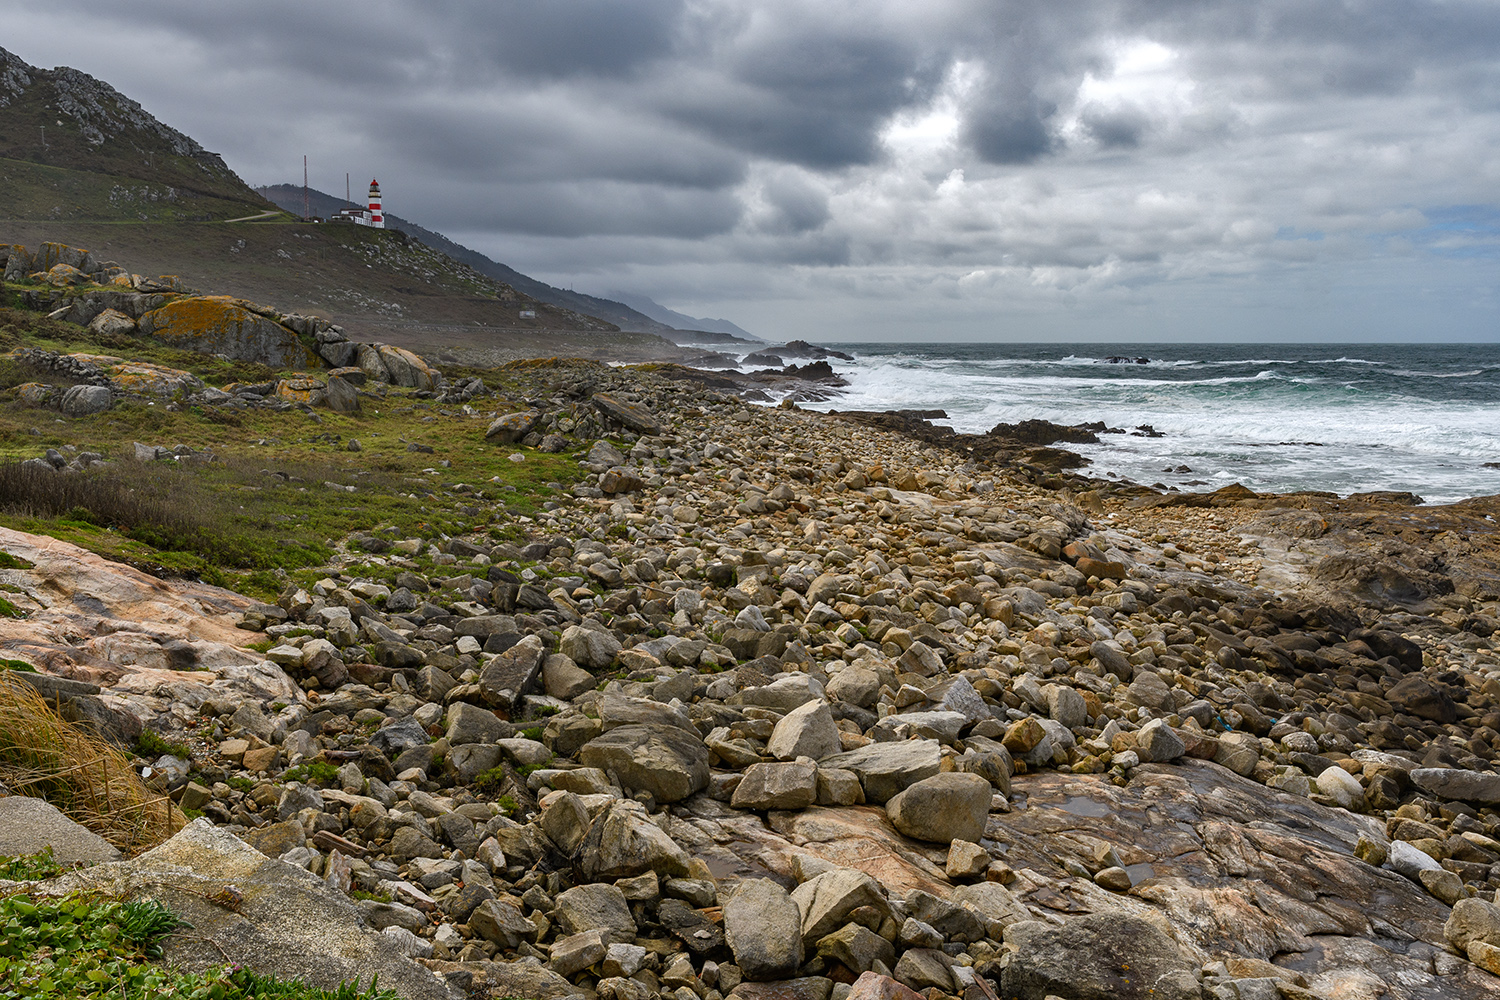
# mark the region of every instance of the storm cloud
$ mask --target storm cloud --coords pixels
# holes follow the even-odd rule
[[[344,173],[380,177],[389,208],[546,280],[592,290],[626,287],[688,312],[727,316],[770,337],[928,339],[1494,338],[1500,206],[1500,7],[1477,0],[1118,0],[1078,6],[997,0],[835,0],[576,0],[563,4],[459,0],[220,4],[143,0],[127,5],[1,3],[5,47],[37,66],[69,65],[104,79],[219,153],[251,184],[294,181],[307,154],[315,186],[337,193]]]

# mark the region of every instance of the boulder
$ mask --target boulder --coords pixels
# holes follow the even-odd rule
[[[634,938],[637,928],[623,891],[613,884],[594,883],[576,886],[559,894],[556,899],[556,920],[565,933],[574,934],[593,929],[605,930],[612,939],[627,943]]]
[[[617,800],[610,803],[594,821],[576,853],[578,869],[583,878],[592,880],[627,878],[651,871],[667,875],[687,875],[690,869],[689,857],[661,828],[655,825],[642,805],[635,801]]]
[[[783,763],[758,763],[748,768],[732,796],[731,805],[735,808],[759,810],[795,810],[809,807],[817,800],[817,766],[809,761]]]
[[[1416,768],[1409,772],[1412,783],[1425,792],[1441,798],[1490,805],[1500,804],[1500,774],[1455,768]]]
[[[801,932],[801,915],[797,905],[780,885],[769,879],[746,879],[724,905],[723,914],[725,936],[736,963],[746,978],[753,981],[783,980],[792,977],[803,962],[803,936]]]
[[[868,905],[883,913],[889,913],[890,906],[879,884],[871,876],[856,870],[839,868],[824,872],[805,882],[792,891],[791,898],[799,909],[804,944],[812,945],[847,922],[852,911]]]
[[[325,388],[325,403],[333,412],[348,413],[358,413],[360,409],[358,390],[354,383],[339,375],[329,374]]]
[[[56,860],[65,865],[119,860],[122,854],[115,847],[101,837],[70,819],[54,806],[42,799],[19,795],[0,797],[0,856],[10,857],[34,854],[50,847]]]
[[[585,669],[603,669],[609,667],[623,646],[611,633],[574,625],[569,627],[563,632],[558,651]]]
[[[450,746],[496,742],[508,729],[490,710],[464,702],[459,702],[448,708],[446,734]]]
[[[504,414],[498,417],[489,425],[485,435],[486,439],[501,444],[512,444],[518,442],[532,431],[541,416],[538,410],[530,409]]]
[[[92,385],[77,385],[66,390],[62,397],[60,407],[65,415],[75,417],[85,416],[109,410],[114,402],[109,388]]]
[[[918,739],[887,743],[873,743],[861,748],[827,757],[820,761],[821,767],[852,771],[859,777],[867,803],[883,803],[909,786],[939,773],[941,766],[940,744],[935,740]]]
[[[1384,698],[1399,711],[1444,725],[1456,722],[1458,718],[1458,710],[1452,696],[1422,676],[1412,675],[1404,678],[1391,687]]]
[[[1012,955],[1001,975],[1001,996],[1040,998],[1051,994],[1077,1000],[1199,1000],[1203,995],[1196,976],[1198,967],[1165,932],[1149,921],[1118,911],[1073,917],[1059,927],[1037,921],[1018,922],[1005,929],[1005,944]]]
[[[421,390],[432,391],[440,385],[443,377],[423,359],[409,350],[385,344],[374,345],[385,370],[389,373],[388,381],[394,385]]]
[[[627,792],[647,791],[659,803],[676,802],[704,789],[709,779],[709,751],[700,738],[673,725],[624,725],[616,728],[588,742],[579,750],[579,760],[585,765],[614,773]]]
[[[88,323],[88,329],[94,334],[106,337],[133,335],[138,331],[138,324],[131,316],[112,308],[106,308],[98,314]]]
[[[247,303],[226,296],[194,296],[175,299],[143,315],[138,322],[141,334],[168,346],[209,354],[223,354],[234,360],[253,362],[275,368],[321,368],[319,358],[304,345],[293,331],[271,319],[250,310]]]
[[[1444,937],[1457,949],[1466,950],[1472,941],[1478,940],[1493,946],[1500,946],[1500,908],[1490,901],[1478,898],[1459,899],[1454,905],[1451,913],[1443,928]]]
[[[478,681],[480,692],[487,703],[510,711],[528,694],[535,690],[540,681],[545,649],[540,639],[529,634],[498,655],[482,669]]]
[[[1162,719],[1153,719],[1145,724],[1136,734],[1136,751],[1140,760],[1145,763],[1173,761],[1183,756],[1186,751],[1186,743]]]
[[[960,772],[944,772],[916,782],[889,799],[886,804],[887,816],[900,832],[914,839],[944,844],[957,840],[978,842],[984,834],[992,795],[990,782],[980,775]]]
[[[663,433],[663,429],[658,419],[645,407],[637,403],[624,400],[609,394],[599,393],[592,397],[593,404],[605,417],[621,424],[630,430],[643,435],[659,435]]]
[[[805,756],[819,761],[842,750],[839,731],[827,703],[822,701],[811,701],[791,711],[777,722],[767,743],[766,752],[779,760],[786,761]]]

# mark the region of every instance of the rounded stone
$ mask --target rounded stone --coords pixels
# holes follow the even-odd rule
[[[945,772],[917,782],[890,799],[886,804],[887,816],[900,832],[914,839],[947,844],[955,840],[979,841],[984,833],[991,801],[991,784],[980,775],[960,772]]]

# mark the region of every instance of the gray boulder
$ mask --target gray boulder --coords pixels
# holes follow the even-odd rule
[[[579,760],[585,765],[613,773],[628,792],[647,791],[659,803],[676,802],[704,789],[709,780],[709,752],[700,737],[674,726],[624,725],[591,740],[579,750]]]
[[[875,743],[820,760],[821,767],[852,771],[859,777],[867,803],[883,803],[912,784],[939,773],[941,764],[940,744],[935,740],[907,740],[899,742]]]
[[[505,730],[504,724],[490,710],[464,702],[458,702],[448,709],[446,736],[451,746],[481,743],[494,743]]]
[[[597,670],[609,667],[622,647],[618,639],[609,633],[574,625],[567,628],[561,637],[559,652],[583,668]]]
[[[61,409],[65,415],[77,417],[108,411],[113,403],[111,392],[107,387],[90,385],[78,385],[70,388],[64,393],[61,402]]]
[[[1413,783],[1424,791],[1444,799],[1457,800],[1489,805],[1500,804],[1500,774],[1453,768],[1417,768],[1408,772]]]
[[[486,702],[507,710],[512,709],[527,694],[536,689],[540,680],[545,648],[540,639],[533,635],[528,635],[494,658],[480,673],[478,681],[481,694]]]
[[[748,768],[732,796],[731,805],[735,808],[759,810],[793,810],[806,808],[814,803],[817,797],[817,766],[809,761],[780,763],[758,763]]]
[[[576,864],[583,878],[593,880],[631,877],[652,871],[665,875],[687,876],[690,868],[688,855],[663,830],[652,822],[644,807],[638,802],[621,800],[612,802],[594,820],[576,852]]]
[[[947,771],[919,781],[891,798],[886,804],[887,816],[900,832],[915,839],[944,844],[957,840],[978,842],[984,834],[992,795],[990,782],[978,774]]]
[[[801,757],[811,757],[816,761],[841,751],[842,747],[839,730],[825,701],[812,701],[794,709],[777,722],[767,744],[766,753],[786,762]]]
[[[623,891],[615,885],[599,883],[578,885],[559,894],[556,899],[556,916],[560,927],[570,935],[593,929],[605,930],[613,940],[629,943],[635,936],[637,928]]]
[[[846,923],[851,912],[862,906],[871,906],[884,913],[890,913],[890,906],[879,884],[869,875],[853,869],[833,869],[804,882],[791,892],[791,898],[799,909],[804,944],[813,944]]]
[[[1074,917],[1059,927],[1037,921],[1018,922],[1005,929],[1005,943],[1012,956],[1001,974],[1001,995],[1040,999],[1049,994],[1080,1000],[1201,1000],[1202,992],[1196,976],[1197,967],[1165,932],[1146,920],[1114,911]]]
[[[747,879],[725,905],[723,912],[725,935],[736,962],[747,979],[754,981],[784,980],[792,977],[803,962],[803,937],[801,931],[801,915],[797,905],[780,885],[770,879]]]
[[[50,847],[56,860],[64,864],[106,862],[120,859],[120,852],[101,837],[70,819],[46,800],[19,795],[0,798],[0,856],[12,857],[34,854]]]

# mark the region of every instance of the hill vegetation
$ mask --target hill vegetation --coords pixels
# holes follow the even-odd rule
[[[0,218],[58,221],[91,220],[155,222],[223,220],[275,209],[252,190],[221,160],[189,137],[157,121],[138,104],[101,81],[69,67],[39,70],[0,48]]]
[[[190,287],[242,296],[337,322],[358,335],[427,351],[447,347],[486,351],[498,358],[555,352],[595,357],[603,349],[619,345],[645,359],[680,357],[671,344],[654,336],[634,334],[617,341],[618,325],[590,314],[583,296],[574,306],[543,301],[503,280],[549,288],[430,233],[438,248],[398,231],[302,223],[247,186],[220,158],[189,137],[156,120],[137,103],[103,82],[71,68],[38,69],[0,48],[0,242],[34,246],[51,241],[86,248],[103,257],[125,261],[137,272],[176,274]],[[451,247],[500,272],[488,275],[444,252]],[[641,328],[667,329],[639,316]]]

